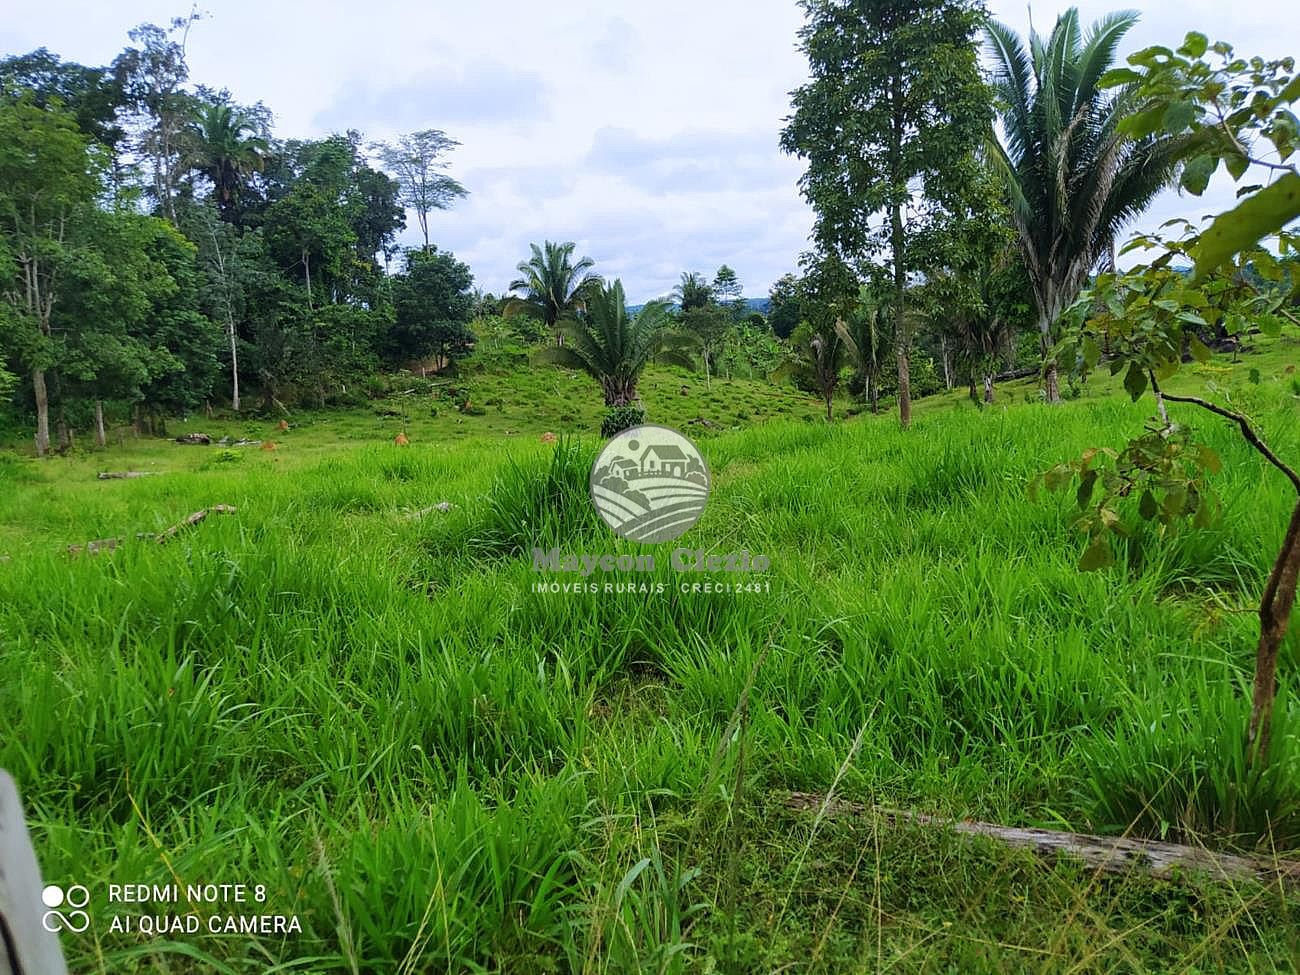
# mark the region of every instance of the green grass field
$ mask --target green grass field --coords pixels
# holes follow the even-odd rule
[[[1120,445],[1150,414],[1098,380],[1061,408],[1030,404],[1032,380],[1004,387],[994,408],[975,409],[959,392],[922,401],[908,434],[888,415],[824,424],[817,401],[794,391],[654,369],[643,384],[650,420],[678,427],[700,443],[715,482],[703,520],[676,545],[770,557],[758,593],[679,592],[680,575],[656,567],[663,595],[535,593],[531,546],[555,543],[572,552],[640,552],[603,529],[585,496],[600,406],[590,381],[540,369],[466,380],[486,415],[467,417],[415,394],[349,412],[298,414],[283,434],[274,419],[173,421],[169,429],[276,440],[278,449],[202,447],[139,439],[43,462],[0,454],[0,641],[0,763],[19,780],[47,880],[85,884],[93,893],[91,931],[62,937],[74,972],[729,972],[1289,971],[1300,958],[1300,901],[1293,890],[1199,879],[1110,878],[929,829],[789,809],[791,789],[998,823],[1189,839],[1215,847],[1300,846],[1300,708],[1293,701],[1300,654],[1292,637],[1280,666],[1283,700],[1269,776],[1239,772],[1257,622],[1252,612],[1293,502],[1285,483],[1216,418],[1176,410],[1226,461],[1215,481],[1225,516],[1209,529],[1135,535],[1112,570],[1082,574],[1069,494],[1027,498],[1030,475],[1095,445]],[[109,931],[109,918],[142,910],[106,902],[109,884],[264,884],[264,913],[297,916],[300,934],[153,934]],[[1184,387],[1230,389],[1282,456],[1300,457],[1294,345],[1275,344],[1230,369],[1186,368]],[[135,538],[217,503],[236,505],[161,546]],[[66,545],[120,535],[128,540],[112,554],[71,559]],[[95,471],[128,468],[159,476],[98,482]]]

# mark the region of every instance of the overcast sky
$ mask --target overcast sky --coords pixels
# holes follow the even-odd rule
[[[463,145],[451,155],[452,172],[472,192],[467,200],[431,218],[431,238],[470,264],[480,287],[500,294],[533,240],[574,240],[605,275],[621,277],[634,301],[667,293],[684,269],[712,272],[724,261],[737,271],[747,296],[763,296],[774,280],[797,265],[813,220],[796,187],[802,164],[777,148],[790,91],[804,81],[807,66],[795,46],[802,15],[794,0],[677,0],[534,3],[517,0],[362,0],[210,0],[199,5],[210,16],[194,27],[188,42],[192,81],[230,89],[241,102],[264,101],[274,112],[279,137],[317,137],[355,127],[374,140],[421,128],[441,128]],[[21,53],[44,45],[66,59],[105,64],[127,43],[126,30],[143,21],[162,23],[185,10],[185,0],[46,0],[11,10],[0,21],[0,53]],[[1123,53],[1154,43],[1176,45],[1191,28],[1234,44],[1243,55],[1300,55],[1300,18],[1295,1],[1148,0]],[[1224,209],[1233,193],[1222,179],[1201,201],[1167,194],[1138,226],[1152,228],[1169,217]],[[1019,0],[991,0],[993,15],[1024,33],[1031,14]],[[1046,32],[1065,3],[1034,3],[1034,25]],[[1084,1],[1078,4],[1085,23],[1122,4]],[[416,240],[413,216],[404,240]]]

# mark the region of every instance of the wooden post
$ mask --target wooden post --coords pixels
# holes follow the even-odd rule
[[[44,887],[14,781],[6,771],[0,769],[0,973],[28,975],[67,975],[67,967],[56,935],[45,928],[42,922],[47,910],[42,900]]]

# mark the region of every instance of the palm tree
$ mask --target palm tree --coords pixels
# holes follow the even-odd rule
[[[692,368],[692,358],[683,350],[689,345],[690,339],[669,330],[672,320],[667,305],[661,301],[650,301],[634,316],[629,316],[622,282],[616,279],[612,285],[595,284],[587,297],[585,313],[562,324],[569,345],[549,350],[547,358],[558,364],[585,371],[600,383],[606,407],[626,406],[636,398],[638,381],[645,366],[653,359]]]
[[[1057,367],[1050,357],[1052,328],[1061,311],[1072,303],[1124,224],[1142,212],[1169,181],[1173,165],[1170,142],[1156,137],[1133,141],[1118,132],[1118,123],[1132,109],[1132,95],[1126,88],[1109,95],[1097,83],[1114,61],[1117,46],[1139,17],[1128,11],[1109,14],[1082,35],[1077,9],[1071,8],[1061,14],[1047,39],[1030,30],[1027,50],[1019,35],[998,21],[985,27],[995,61],[994,77],[1004,138],[993,148],[1032,285],[1046,369],[1046,395],[1050,402],[1059,402]]]
[[[188,129],[192,165],[212,182],[218,209],[224,220],[233,221],[238,211],[239,198],[250,176],[263,168],[269,143],[261,134],[260,127],[252,115],[243,108],[223,102],[201,104]]]
[[[510,283],[509,290],[524,292],[524,296],[511,299],[503,311],[509,316],[525,311],[542,320],[557,340],[557,345],[563,345],[562,322],[584,309],[588,294],[601,282],[600,276],[590,270],[595,264],[589,256],[573,262],[574,242],[556,243],[546,240],[542,248],[530,243],[531,259],[516,265],[521,276]]]
[[[881,373],[892,344],[891,320],[884,305],[869,285],[864,284],[859,287],[858,301],[846,320],[837,318],[834,331],[844,344],[849,357],[864,381],[864,395],[873,413],[878,413]]]
[[[676,300],[682,313],[706,307],[713,303],[715,299],[714,288],[697,272],[682,272],[679,284],[674,287],[672,294]]]

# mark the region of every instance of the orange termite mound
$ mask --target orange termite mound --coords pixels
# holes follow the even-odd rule
[[[394,441],[395,445],[403,446],[409,444],[409,440],[404,432],[399,432]]]
[[[553,443],[557,441],[557,437],[555,433],[548,431],[541,435],[540,439],[542,443]]]
[[[277,444],[273,441],[269,440],[262,443],[261,449],[265,451],[273,451],[277,449]]]
[[[278,425],[278,429],[282,432],[287,432],[289,429],[289,425],[285,419],[281,419]]]

